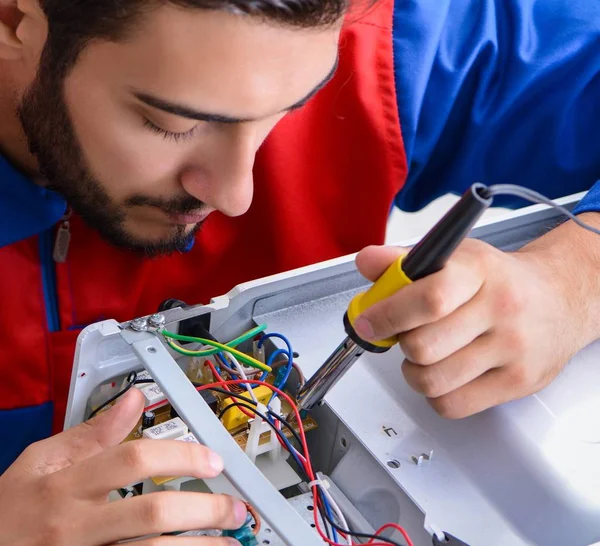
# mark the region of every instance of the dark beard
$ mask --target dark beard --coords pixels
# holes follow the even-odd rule
[[[145,241],[130,234],[125,228],[125,209],[114,203],[99,181],[95,179],[85,162],[85,155],[75,134],[64,97],[64,79],[53,75],[53,64],[48,55],[43,55],[36,78],[24,95],[17,109],[31,153],[36,157],[40,173],[47,179],[49,188],[63,195],[72,209],[110,244],[150,256],[158,256],[184,250],[202,225],[196,225],[191,233],[185,231],[185,226],[177,226],[171,235],[159,241]],[[204,204],[191,196],[181,199],[167,200],[141,195],[135,195],[128,198],[126,206],[152,205],[167,212],[184,214],[204,208]]]

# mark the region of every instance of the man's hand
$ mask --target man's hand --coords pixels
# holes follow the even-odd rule
[[[131,389],[114,407],[90,421],[51,438],[31,445],[0,478],[0,546],[85,546],[113,544],[120,540],[152,534],[191,529],[213,528],[234,529],[243,526],[247,513],[245,504],[228,496],[182,492],[160,492],[108,503],[107,496],[110,491],[150,477],[179,475],[207,478],[218,476],[222,469],[222,460],[205,447],[185,442],[143,440],[120,444],[135,426],[143,407],[143,395],[136,389]],[[225,546],[239,543],[230,538],[184,538],[164,536],[135,542],[141,546],[175,544],[180,545]]]
[[[371,307],[356,320],[355,327],[358,334],[366,340],[383,339],[396,334],[406,359],[402,368],[408,385],[426,396],[436,411],[447,418],[461,418],[502,403],[534,393],[551,382],[570,358],[580,349],[598,337],[597,324],[590,306],[600,299],[598,272],[600,239],[569,222],[516,253],[504,253],[478,240],[466,240],[457,250],[443,270],[403,288],[392,297]],[[394,260],[407,250],[388,247],[368,247],[357,256],[358,269],[369,279],[376,280]]]

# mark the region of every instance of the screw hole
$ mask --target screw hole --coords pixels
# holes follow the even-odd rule
[[[310,524],[312,528],[315,528],[317,526],[313,523]]]
[[[340,439],[340,443],[343,448],[347,448],[348,444],[346,439],[347,438],[343,437]]]
[[[81,378],[85,377],[86,375],[85,371],[84,373],[83,371],[79,376]]]
[[[300,356],[298,352],[294,351],[293,354],[293,358],[299,358],[299,356]]]
[[[266,528],[265,527],[264,532],[268,534],[272,532],[273,531],[269,528]]]
[[[147,353],[148,352],[153,354],[157,352],[155,347],[148,347],[147,349]]]
[[[267,545],[271,544],[270,543],[270,541],[265,539],[265,540],[262,541],[262,544]]]
[[[392,460],[387,461],[387,464],[390,468],[397,469],[401,466],[399,461],[398,461],[394,459]]]
[[[315,508],[311,505],[308,505],[307,508],[309,511],[313,511],[314,509]]]

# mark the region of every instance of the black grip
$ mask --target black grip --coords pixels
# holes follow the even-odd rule
[[[422,239],[407,255],[403,260],[402,267],[406,275],[414,281],[434,273],[442,269],[449,258],[459,244],[466,238],[473,226],[492,202],[493,198],[488,195],[486,186],[482,184],[474,184],[465,192],[461,198],[448,212]]]

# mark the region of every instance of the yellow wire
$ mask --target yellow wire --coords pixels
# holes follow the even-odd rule
[[[232,347],[210,340],[202,339],[201,343],[221,349],[222,351],[230,353],[242,360],[249,365],[266,372],[271,372],[272,368],[248,355]],[[200,351],[189,350],[182,347],[169,338],[166,338],[168,345],[176,351],[189,356],[197,356]]]

